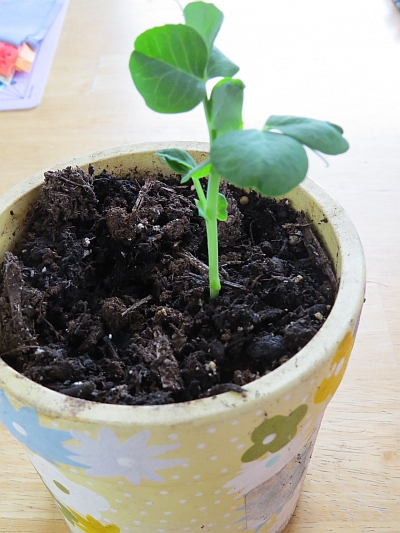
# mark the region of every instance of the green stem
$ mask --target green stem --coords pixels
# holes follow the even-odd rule
[[[219,275],[218,233],[218,223],[217,219],[218,201],[218,197],[220,181],[220,176],[211,169],[208,181],[206,202],[204,211],[205,215],[207,239],[208,251],[209,275],[210,297],[212,299],[218,297],[221,287]],[[203,105],[209,132],[210,146],[215,139],[216,134],[211,125],[211,116],[210,103],[206,97],[203,101]],[[199,199],[201,200],[200,194]],[[197,193],[199,193],[196,188]]]
[[[207,201],[202,187],[200,181],[200,179],[195,179],[191,180],[193,181],[196,191],[198,198],[200,201],[202,205],[204,212],[206,209]]]
[[[220,178],[218,174],[212,171],[211,172],[208,179],[207,196],[207,200],[205,213],[206,217],[206,226],[208,249],[209,275],[210,293],[210,298],[214,298],[218,297],[221,287],[219,276],[218,239],[217,214],[218,204],[218,197]]]

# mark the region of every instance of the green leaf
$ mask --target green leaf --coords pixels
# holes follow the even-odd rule
[[[211,79],[215,77],[232,77],[239,71],[239,67],[227,58],[220,50],[213,46],[207,68],[207,78]]]
[[[165,26],[153,28],[142,33],[135,41],[135,48],[130,59],[129,66],[132,78],[137,89],[151,109],[164,113],[176,113],[188,111],[197,106],[203,99],[206,93],[205,84],[205,72],[208,61],[208,51],[205,43],[201,36],[191,27],[183,25],[165,25]]]
[[[217,217],[218,220],[222,221],[226,221],[228,217],[228,210],[227,212],[228,203],[225,197],[222,193],[218,193]]]
[[[225,134],[215,140],[212,144],[210,154],[210,160],[216,171],[227,181],[242,188],[251,188],[266,196],[278,196],[286,193],[299,184],[305,177],[308,167],[308,160],[304,149],[298,141],[282,134],[252,130],[237,130]]]
[[[192,156],[185,151],[180,149],[174,148],[170,148],[161,150],[155,154],[161,158],[174,172],[181,174],[186,174],[197,166]]]
[[[224,17],[222,12],[212,4],[210,4],[199,1],[197,2],[192,2],[185,7],[183,11],[186,24],[196,30],[203,39],[207,46],[208,51],[210,52],[215,38],[219,31]]]
[[[210,174],[211,169],[211,165],[209,160],[206,160],[190,170],[181,180],[181,184],[185,183],[191,179],[199,179],[204,177]]]
[[[347,151],[349,147],[348,142],[342,137],[343,131],[341,127],[328,122],[291,116],[270,116],[264,127],[265,130],[278,130],[284,134],[293,138],[312,149],[331,155],[336,155]]]
[[[205,219],[206,219],[205,211],[202,204],[200,200],[196,199],[194,201],[196,206],[198,210],[199,216],[200,216]]]
[[[237,79],[225,78],[216,84],[212,91],[210,99],[211,121],[211,128],[215,131],[218,136],[232,130],[242,129],[243,125],[242,117],[243,95],[244,85],[242,81]]]

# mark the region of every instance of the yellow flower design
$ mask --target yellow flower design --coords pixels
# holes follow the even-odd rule
[[[72,511],[78,521],[75,525],[80,528],[83,532],[88,533],[120,533],[120,527],[111,524],[104,526],[99,522],[89,515],[86,515],[86,518],[82,517],[77,512]]]
[[[331,364],[328,375],[323,379],[315,395],[314,400],[314,404],[322,403],[327,399],[329,395],[333,395],[336,391],[342,379],[347,366],[350,355],[354,342],[354,338],[352,333],[348,332],[340,343],[334,358]]]

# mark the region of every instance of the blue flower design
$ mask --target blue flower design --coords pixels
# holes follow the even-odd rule
[[[39,424],[39,418],[36,409],[32,407],[23,407],[19,410],[15,409],[8,399],[4,392],[0,389],[0,421],[10,432],[15,437],[30,450],[53,464],[60,463],[82,467],[81,465],[68,458],[66,449],[63,446],[63,442],[70,440],[74,437],[68,432],[44,427]]]

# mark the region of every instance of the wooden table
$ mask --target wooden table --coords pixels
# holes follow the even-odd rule
[[[217,44],[233,60],[242,66],[240,74],[247,87],[245,95],[245,127],[261,127],[269,114],[291,114],[331,120],[343,126],[352,148],[346,155],[329,159],[329,167],[313,156],[309,173],[342,203],[357,227],[366,252],[368,275],[366,301],[353,354],[342,385],[327,410],[297,510],[284,533],[398,533],[400,529],[400,119],[400,15],[391,0],[303,0],[255,0],[247,2],[236,0],[215,0],[227,17]],[[0,188],[2,192],[35,172],[74,155],[114,145],[151,140],[207,140],[200,108],[187,115],[163,116],[147,110],[130,79],[127,64],[134,37],[148,27],[178,20],[179,8],[175,0],[71,0],[42,104],[34,110],[0,113]],[[68,529],[20,446],[0,427],[0,533],[67,533]]]

